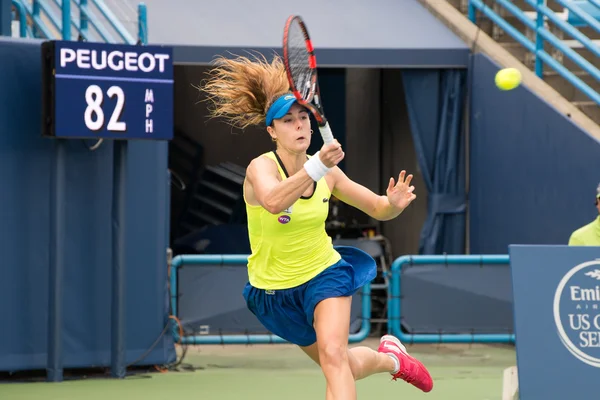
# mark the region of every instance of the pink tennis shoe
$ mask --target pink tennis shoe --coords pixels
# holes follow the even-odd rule
[[[396,337],[389,335],[384,335],[380,341],[378,352],[394,355],[399,360],[400,368],[396,373],[392,373],[393,381],[399,378],[416,387],[424,392],[430,392],[433,387],[433,381],[427,369],[420,361],[408,354],[405,347]]]

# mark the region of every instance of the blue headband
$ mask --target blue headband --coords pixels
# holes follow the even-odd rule
[[[288,93],[279,97],[269,108],[266,117],[266,125],[269,126],[271,125],[274,119],[279,119],[285,116],[288,112],[291,107],[296,101],[296,99],[294,95]]]

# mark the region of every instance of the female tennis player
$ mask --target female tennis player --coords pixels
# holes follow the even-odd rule
[[[260,155],[249,163],[243,189],[247,212],[251,254],[248,261],[249,281],[243,292],[248,307],[269,331],[298,346],[322,368],[327,384],[326,399],[356,399],[355,381],[376,373],[389,372],[395,381],[398,377],[427,393],[433,388],[432,378],[421,362],[409,355],[398,339],[390,335],[382,336],[378,351],[365,347],[348,348],[352,295],[376,276],[376,263],[370,256],[355,248],[334,246],[325,229],[331,195],[381,221],[396,218],[416,197],[410,176],[401,171],[397,181],[390,179],[386,196],[380,196],[351,180],[336,166],[345,156],[338,141],[322,147],[314,156],[307,155],[312,133],[308,111],[297,103],[291,94],[282,61],[276,56],[271,63],[264,58],[251,59],[244,57],[229,59],[220,57],[201,88],[210,102],[211,115],[225,118],[230,124],[241,128],[264,124],[277,149]]]

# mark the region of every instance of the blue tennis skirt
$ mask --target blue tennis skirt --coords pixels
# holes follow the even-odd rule
[[[314,309],[319,302],[327,298],[351,296],[367,283],[373,280],[376,275],[376,262],[370,255],[359,249],[347,246],[336,246],[335,248],[342,257],[340,261],[329,267],[309,281],[297,287],[280,290],[270,290],[258,289],[247,283],[243,292],[248,308],[270,332],[290,342],[300,346],[307,346],[316,342],[316,332],[313,326]]]

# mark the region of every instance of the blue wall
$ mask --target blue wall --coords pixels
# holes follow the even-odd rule
[[[520,87],[512,91],[502,92],[495,87],[493,79],[499,67],[484,54],[477,54],[474,58],[471,95],[470,160],[470,241],[472,254],[508,253],[508,244],[566,244],[572,231],[589,222],[598,215],[594,204],[595,189],[600,181],[600,144],[571,122],[569,118],[560,114],[551,106],[524,87]]]
[[[1,257],[0,302],[3,306],[0,312],[0,370],[17,370],[46,368],[50,226],[50,182],[54,140],[41,137],[41,94],[40,41],[0,41],[0,187],[0,251]],[[68,142],[66,158],[66,240],[63,291],[63,335],[64,367],[110,366],[111,283],[112,235],[111,223],[113,154],[111,142],[105,142],[97,151],[89,151],[79,139]],[[143,354],[159,336],[168,320],[166,249],[168,245],[168,206],[167,143],[131,142],[129,146],[126,223],[127,227],[126,248],[126,362],[130,363]],[[176,356],[171,338],[168,333],[139,365],[168,363]]]

